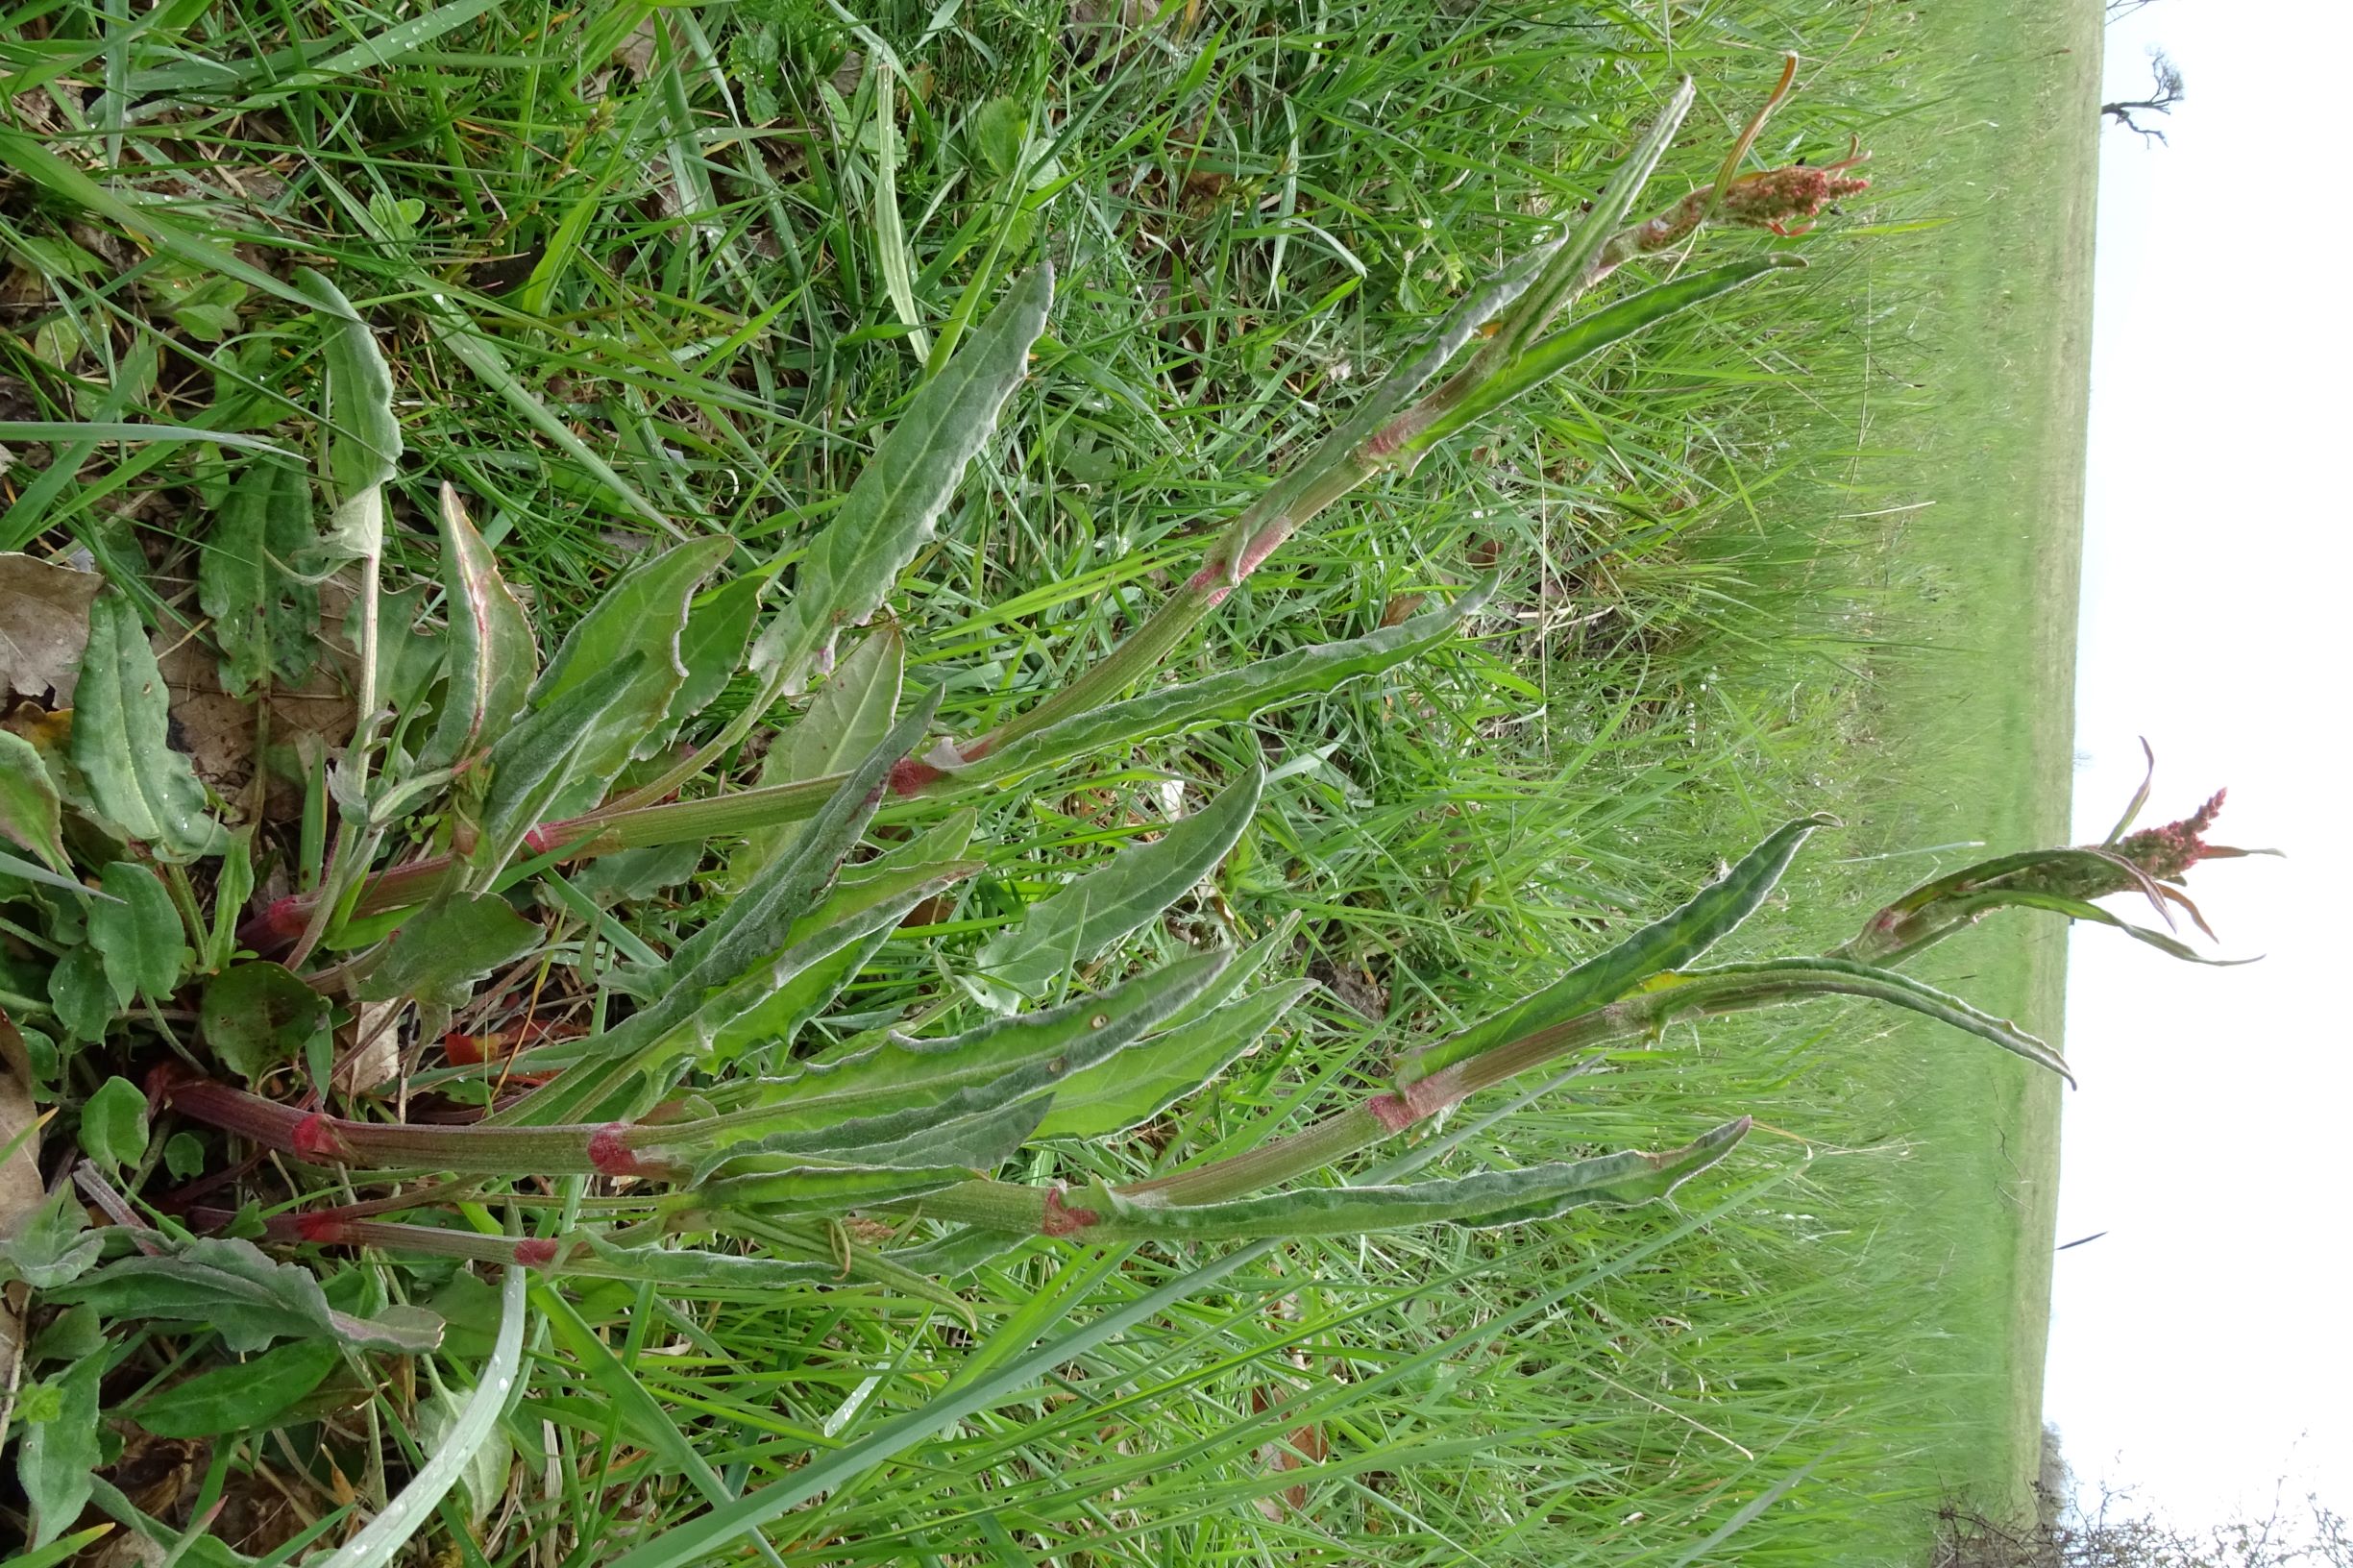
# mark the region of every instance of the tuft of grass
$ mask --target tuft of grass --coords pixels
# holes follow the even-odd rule
[[[503,1],[409,9],[309,0],[270,9],[23,4],[0,21],[9,128],[125,204],[111,223],[73,216],[29,165],[0,188],[0,418],[144,420],[224,433],[305,428],[320,373],[282,329],[298,307],[229,268],[328,271],[389,343],[409,460],[389,492],[394,557],[427,567],[436,486],[454,482],[539,611],[560,625],[633,554],[674,534],[729,533],[748,567],[822,521],[898,406],[1001,282],[1044,253],[1065,282],[1030,386],[895,602],[959,734],[981,732],[1115,641],[1153,591],[1459,288],[1583,198],[1678,72],[1700,81],[1703,102],[1655,189],[1699,183],[1794,48],[1804,90],[1772,125],[1763,162],[1881,147],[1870,202],[1795,244],[1812,264],[1801,285],[1728,297],[1325,518],[1253,577],[1176,661],[1205,671],[1375,625],[1423,593],[1501,569],[1507,614],[1386,700],[1348,692],[1095,777],[990,831],[994,873],[953,917],[977,936],[1018,909],[1019,882],[1143,830],[1159,784],[1275,763],[1265,809],[1214,892],[1246,931],[1297,916],[1303,968],[1327,986],[1210,1101],[1116,1154],[1123,1175],[1346,1082],[1598,948],[1797,808],[1864,818],[1852,854],[2016,831],[2017,815],[1947,824],[1929,768],[1890,779],[1918,707],[1865,704],[1859,679],[1915,636],[1931,552],[1903,528],[1935,420],[1911,383],[1972,317],[1938,280],[1958,162],[1926,155],[2023,63],[1960,64],[1949,35],[1829,0],[1715,7],[1318,5],[876,4],[858,20],[796,0],[689,8]],[[781,1521],[769,1539],[791,1562],[1802,1562],[1884,1559],[1924,1537],[1930,1502],[1990,1439],[1985,1391],[2008,1364],[1952,1340],[2012,1335],[1977,1208],[1919,1202],[1935,1121],[1973,1115],[1909,1041],[1838,1017],[1802,1032],[1735,1024],[1664,1041],[1518,1115],[1507,1151],[1477,1121],[1445,1130],[1468,1165],[1676,1139],[1744,1107],[1784,1138],[1669,1213],[1582,1217],[1525,1231],[1288,1244]],[[1100,1259],[1036,1246],[982,1270],[956,1314],[856,1284],[711,1304],[593,1284],[571,1294],[613,1360],[542,1341],[509,1431],[527,1461],[483,1555],[510,1561],[533,1539],[595,1562],[700,1504],[685,1451],[734,1492],[773,1482],[1027,1348],[1051,1323],[1117,1313],[1189,1266],[1151,1250]],[[159,624],[202,633],[185,564],[226,471],[202,445],[106,443],[31,453],[0,483],[0,548],[91,553],[146,589]],[[334,1496],[318,1456],[231,1454],[204,1488]],[[1804,890],[1834,936],[1888,868],[1823,867]],[[886,1015],[910,981],[915,947],[885,947],[858,987]],[[456,1273],[434,1303],[459,1324],[487,1322],[486,1287]],[[370,1418],[397,1432],[412,1406],[388,1383]]]

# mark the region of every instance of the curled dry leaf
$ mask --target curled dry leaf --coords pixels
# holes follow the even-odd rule
[[[56,706],[70,706],[87,633],[89,608],[104,580],[97,573],[78,571],[21,553],[0,553],[0,697],[18,695],[39,700],[54,691]]]

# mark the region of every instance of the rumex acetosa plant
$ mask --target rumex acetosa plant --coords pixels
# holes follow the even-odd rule
[[[384,584],[382,491],[403,453],[387,368],[361,316],[325,276],[303,274],[327,365],[323,477],[333,519],[313,538],[307,478],[276,448],[255,456],[206,554],[203,588],[230,666],[249,680],[302,653],[302,592],[322,562],[355,562],[355,730],[321,767],[303,821],[317,884],[249,913],[259,849],[172,747],[162,681],[135,600],[111,588],[89,600],[75,704],[31,736],[0,731],[10,1066],[80,1128],[42,1198],[34,1125],[14,1128],[8,1170],[34,1187],[0,1259],[39,1299],[117,1324],[214,1323],[238,1352],[283,1340],[414,1353],[438,1342],[430,1312],[328,1297],[296,1244],[502,1265],[508,1287],[483,1394],[458,1413],[446,1451],[481,1439],[519,1367],[527,1280],[616,1280],[680,1296],[857,1279],[963,1310],[951,1281],[980,1261],[1041,1237],[1091,1243],[1266,1240],[1437,1223],[1489,1227],[1661,1198],[1740,1142],[1740,1116],[1682,1146],[1410,1182],[1411,1154],[1359,1179],[1311,1181],[1508,1081],[1679,1022],[1848,994],[1901,1006],[2060,1072],[2046,1044],[1895,967],[1999,906],[2120,922],[2092,899],[2133,889],[2172,901],[2213,814],[2089,848],[2011,856],[1921,885],[1828,954],[1706,965],[1708,951],[1761,906],[1822,817],[1784,825],[1679,909],[1476,1025],[1404,1052],[1389,1083],[1291,1133],[1273,1116],[1212,1160],[1172,1152],[1152,1179],[1066,1187],[1003,1179],[1025,1145],[1119,1136],[1215,1080],[1311,988],[1281,978],[1288,932],[1138,968],[1126,944],[1216,868],[1247,829],[1263,785],[1258,772],[1038,902],[958,963],[924,1007],[804,1056],[792,1050],[910,918],[975,876],[976,806],[1036,786],[1084,759],[1248,716],[1397,666],[1456,637],[1482,610],[1486,586],[1401,624],[1190,681],[1163,680],[1161,664],[1288,535],[1336,502],[1615,342],[1798,261],[1781,253],[1684,273],[1578,316],[1575,302],[1629,259],[1690,243],[1711,219],[1785,232],[1861,184],[1840,166],[1739,174],[1753,124],[1715,183],[1643,223],[1625,220],[1692,101],[1686,84],[1581,221],[1475,288],[1310,452],[1262,491],[1130,638],[1046,698],[979,737],[937,734],[938,692],[908,689],[900,633],[873,623],[1024,377],[1054,299],[1049,266],[1023,275],[919,390],[770,608],[774,570],[726,575],[735,541],[693,538],[635,565],[550,649],[453,490],[440,498],[442,632],[420,625],[418,586]],[[614,910],[681,878],[681,863],[727,890],[663,950]],[[37,1539],[55,1539],[88,1494],[87,1466],[51,1453],[28,1486]],[[685,1561],[793,1504],[775,1487],[627,1560]],[[808,695],[748,789],[704,779],[789,698]],[[398,1544],[457,1478],[436,1456],[369,1532]],[[542,1030],[534,1004],[558,969],[592,977],[585,1030]],[[57,1384],[95,1420],[96,1375],[77,1360]],[[704,718],[732,682],[741,699],[723,724]]]

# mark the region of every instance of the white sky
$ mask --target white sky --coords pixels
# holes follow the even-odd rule
[[[2353,933],[2336,879],[2346,877],[2353,621],[2353,488],[2338,466],[2353,455],[2353,309],[2345,295],[2347,63],[2353,61],[2353,5],[2343,0],[2161,0],[2108,29],[2107,98],[2144,96],[2149,45],[2162,45],[2185,73],[2188,100],[2166,120],[2169,148],[2109,129],[2102,146],[2077,749],[2075,838],[2100,838],[2139,780],[2142,733],[2158,752],[2157,787],[2145,825],[2183,816],[2216,786],[2231,787],[2217,842],[2286,848],[2292,859],[2207,863],[2190,882],[2230,956],[2268,955],[2238,970],[2181,966],[2115,933],[2078,927],[2072,939],[2066,1045],[2084,1086],[2066,1101],[2059,1239],[2108,1230],[2106,1237],[2058,1256],[2046,1408],[2078,1474],[2137,1485],[2144,1499],[2194,1526],[2269,1500],[2280,1477],[2353,1513],[2353,1023],[2322,992],[2353,978]]]

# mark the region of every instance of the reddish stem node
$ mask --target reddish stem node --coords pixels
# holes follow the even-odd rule
[[[600,1173],[609,1176],[636,1176],[644,1173],[644,1164],[625,1141],[632,1125],[626,1122],[613,1122],[601,1126],[589,1137],[587,1150],[589,1161]]]
[[[1054,1188],[1047,1190],[1041,1224],[1041,1233],[1050,1237],[1072,1237],[1099,1222],[1100,1214],[1092,1209],[1066,1207],[1063,1188]]]

